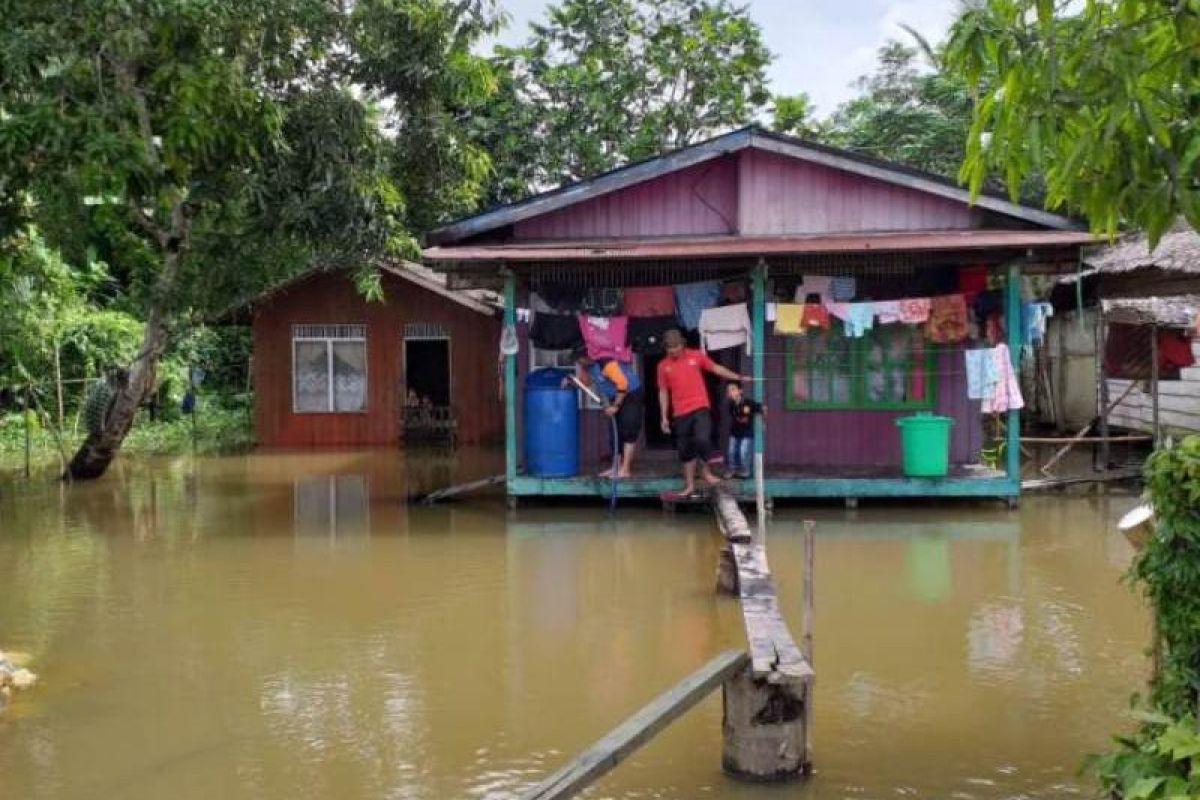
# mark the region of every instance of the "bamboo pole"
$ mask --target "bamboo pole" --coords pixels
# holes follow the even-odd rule
[[[1098,401],[1100,432],[1101,436],[1107,438],[1109,434],[1109,427],[1108,422],[1109,396],[1106,371],[1104,361],[1106,350],[1106,325],[1102,302],[1097,307],[1096,341],[1097,345]],[[1110,448],[1107,442],[1101,442],[1101,471],[1108,471],[1110,458]]]
[[[60,354],[60,345],[57,339],[54,340],[54,364],[55,380],[57,403],[57,426],[59,431],[63,431],[65,414],[64,409],[64,398]]]
[[[23,397],[22,408],[23,414],[24,436],[24,474],[26,478],[31,478],[31,437],[29,411],[29,397],[30,389],[26,387]]]
[[[1083,440],[1092,427],[1093,422],[1089,421],[1078,433],[1067,441],[1041,469],[1042,473],[1049,476],[1051,468],[1055,465],[1078,443]],[[1107,432],[1107,420],[1109,412],[1123,401],[1137,384],[1131,381],[1129,384],[1117,399],[1103,408],[1100,417],[1102,429],[1102,434],[1098,439],[1106,450],[1111,439]],[[1108,458],[1106,453],[1104,460],[1104,470],[1107,471]],[[1107,399],[1107,391],[1102,391],[1102,395]],[[1106,385],[1106,381],[1102,381],[1102,388]]]
[[[765,509],[765,481],[763,473],[764,465],[763,453],[760,451],[755,454],[755,462],[754,467],[755,471],[756,493],[756,545],[765,546],[766,542]]]
[[[1152,326],[1151,333],[1151,387],[1152,409],[1152,431],[1154,447],[1158,447],[1161,435],[1160,418],[1160,382],[1158,335],[1158,326],[1156,321]]]
[[[803,590],[804,599],[803,616],[802,643],[805,658],[810,666],[815,670],[813,647],[814,582],[815,576],[814,566],[815,548],[814,521],[806,520],[804,524],[804,567]],[[804,706],[806,741],[806,751],[805,762],[810,770],[813,762],[812,753],[813,727],[813,690],[810,682],[804,701]]]

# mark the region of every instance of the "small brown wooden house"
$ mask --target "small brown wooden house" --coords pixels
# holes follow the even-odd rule
[[[237,309],[232,315],[252,325],[256,429],[259,445],[278,447],[385,445],[418,438],[477,443],[499,438],[504,428],[496,365],[500,332],[498,311],[485,292],[457,292],[447,289],[443,279],[414,264],[381,266],[384,301],[371,303],[356,290],[349,272],[309,272],[274,288]]]

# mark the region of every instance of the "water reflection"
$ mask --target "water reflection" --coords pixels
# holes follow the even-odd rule
[[[717,541],[709,516],[623,507],[613,521],[599,507],[537,506],[508,515],[497,495],[431,509],[404,505],[411,491],[494,473],[499,454],[466,452],[433,458],[372,450],[352,453],[260,454],[245,459],[124,461],[112,480],[78,486],[0,487],[0,645],[33,652],[43,683],[0,721],[0,796],[29,798],[290,797],[509,798],[720,650],[744,644],[738,605],[713,594]],[[997,798],[1075,794],[1091,790],[1075,773],[1081,757],[1121,727],[1127,696],[1143,682],[1148,625],[1138,599],[1117,581],[1129,560],[1128,546],[1108,529],[1133,500],[1029,499],[1017,514],[986,505],[779,510],[770,525],[769,548],[785,615],[799,629],[802,520],[816,516],[817,776],[794,795]],[[721,701],[711,697],[611,775],[593,793],[599,797],[760,799],[779,792],[729,782],[719,774]]]
[[[370,518],[369,485],[367,476],[360,474],[332,474],[296,478],[293,489],[293,516],[296,535],[300,537],[326,537],[331,540],[359,536],[368,536],[370,531]]]

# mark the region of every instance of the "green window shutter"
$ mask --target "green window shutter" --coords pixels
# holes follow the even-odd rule
[[[789,410],[931,410],[936,405],[936,349],[926,342],[921,329],[901,324],[875,327],[862,338],[847,338],[843,334],[840,322],[835,321],[830,331],[815,331],[803,337],[787,337],[787,383],[784,403]]]

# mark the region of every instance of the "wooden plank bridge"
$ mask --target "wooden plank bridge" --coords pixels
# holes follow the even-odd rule
[[[749,651],[725,651],[649,703],[550,776],[521,795],[522,800],[563,800],[574,796],[609,771],[674,720],[720,686],[724,695],[722,769],[731,776],[756,781],[780,781],[793,779],[811,772],[810,731],[814,671],[811,664],[813,535],[811,523],[805,526],[804,651],[796,644],[782,616],[766,556],[765,543],[755,537],[735,498],[721,492],[714,496],[713,506],[724,543],[717,569],[717,591],[739,597]]]

